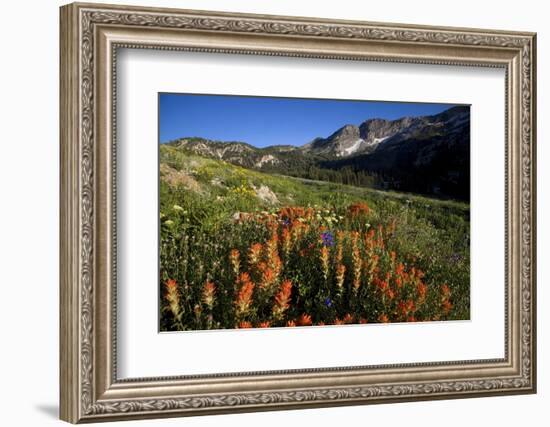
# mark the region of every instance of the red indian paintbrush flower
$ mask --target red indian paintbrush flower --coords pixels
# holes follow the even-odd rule
[[[324,279],[326,280],[328,279],[329,269],[329,248],[326,246],[322,246],[320,253],[320,257],[323,274]]]
[[[310,315],[305,313],[302,313],[297,320],[297,324],[300,326],[311,326],[312,324],[312,319]]]
[[[448,298],[449,297],[451,292],[449,287],[447,284],[443,284],[440,289],[441,293],[444,298]]]
[[[349,206],[348,211],[349,217],[354,218],[362,216],[366,216],[370,213],[370,209],[367,203],[362,202],[360,203],[355,203]]]
[[[453,307],[452,303],[447,299],[448,300],[443,301],[442,306],[443,311],[445,314],[449,314]]]
[[[252,328],[252,324],[248,321],[242,321],[238,324],[238,328],[242,329],[247,328]]]
[[[255,243],[250,247],[248,255],[248,260],[250,267],[254,267],[255,266],[260,262],[262,250],[263,247],[261,243]]]
[[[354,317],[350,313],[346,313],[343,319],[343,322],[346,324],[350,324],[354,322]]]
[[[342,231],[337,231],[336,236],[336,249],[335,260],[336,264],[341,264],[343,260],[343,244],[345,236],[345,233]]]
[[[271,268],[266,266],[264,270],[263,268],[262,274],[262,278],[261,280],[260,287],[263,289],[269,289],[274,284],[276,280],[276,276],[274,272]]]
[[[381,249],[383,250],[385,249],[384,236],[384,230],[382,224],[379,224],[378,228],[378,232],[376,242],[376,246]]]
[[[402,317],[406,317],[408,314],[413,313],[416,309],[414,302],[415,301],[409,300],[405,300],[407,301],[400,301],[398,304],[397,309],[399,313]]]
[[[239,289],[235,303],[237,316],[240,317],[246,314],[249,310],[252,302],[253,292],[255,286],[253,282],[250,281],[250,276],[246,273],[242,273],[239,277],[240,289]]]
[[[285,259],[288,259],[290,253],[292,242],[292,237],[289,228],[284,228],[282,231],[281,235],[282,243],[282,249]]]
[[[272,236],[265,244],[265,262],[258,262],[257,267],[258,271],[261,275],[260,287],[263,289],[270,289],[278,283],[279,277],[282,270],[282,264],[278,250],[278,236],[276,231],[272,231]]]
[[[424,282],[420,281],[417,285],[417,289],[418,297],[419,302],[423,302],[425,299],[427,292],[427,286]]]
[[[291,224],[291,233],[292,239],[294,243],[298,242],[301,239],[307,228],[307,226],[300,221],[298,220],[293,220]]]
[[[272,312],[275,318],[280,319],[283,317],[285,311],[289,308],[289,304],[291,295],[292,288],[292,284],[290,280],[285,280],[281,285],[279,292],[275,296],[275,301]]]
[[[179,318],[181,313],[180,304],[180,295],[177,282],[173,279],[168,279],[165,283],[165,292],[164,296],[168,304],[169,309],[175,318]]]
[[[345,265],[339,263],[336,269],[336,284],[339,290],[342,290],[344,283],[346,269]]]
[[[442,296],[441,298],[442,302],[441,306],[445,315],[449,314],[453,307],[452,303],[450,301],[451,290],[447,284],[443,284],[440,289]]]
[[[279,217],[282,219],[286,219],[290,221],[292,221],[296,219],[301,217],[305,217],[307,213],[305,209],[302,207],[283,207],[279,212]]]
[[[202,300],[205,305],[211,310],[212,310],[214,304],[215,298],[215,294],[216,288],[214,283],[208,280],[204,284],[202,292]]]
[[[353,286],[355,291],[357,291],[361,284],[361,279],[362,263],[360,250],[358,245],[359,233],[354,231],[352,234],[352,253],[353,275]]]
[[[389,321],[389,320],[388,316],[384,313],[383,313],[379,315],[378,320],[381,323],[388,323]]]

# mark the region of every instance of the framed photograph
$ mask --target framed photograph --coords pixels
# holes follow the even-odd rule
[[[528,33],[88,4],[73,4],[61,7],[61,280],[60,347],[61,418],[71,423],[526,393],[536,392],[536,331],[535,34]]]

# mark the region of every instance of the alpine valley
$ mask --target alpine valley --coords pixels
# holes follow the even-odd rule
[[[215,141],[196,136],[182,138],[163,144],[181,152],[224,161],[239,166],[267,173],[381,189],[429,195],[439,198],[470,201],[470,108],[466,106],[457,106],[435,115],[403,118],[392,120],[373,118],[356,125],[350,124],[343,126],[327,137],[319,137],[301,146],[285,145],[283,140],[280,145],[258,148],[245,142],[235,141]]]
[[[161,331],[183,331],[213,329],[295,327],[402,322],[420,322],[470,319],[470,212],[469,197],[470,107],[459,106],[430,116],[403,117],[396,120],[370,119],[356,125],[349,124],[324,137],[319,137],[300,146],[280,144],[259,149],[245,142],[223,142],[188,136],[159,145],[159,315]],[[207,126],[224,109],[210,111],[200,122]],[[161,110],[160,121],[177,120],[184,115],[172,114],[163,115]],[[229,115],[217,118],[227,126]]]

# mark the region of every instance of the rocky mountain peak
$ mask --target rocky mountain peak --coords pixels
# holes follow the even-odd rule
[[[351,137],[359,137],[359,128],[356,126],[351,124],[347,124],[339,129],[330,136],[329,139],[343,139]]]
[[[355,152],[361,148],[364,142],[360,137],[360,131],[358,126],[347,124],[336,131],[327,138],[317,138],[310,143],[302,147],[305,151],[313,152],[317,154],[328,155],[333,155],[340,157],[349,155]]]
[[[357,126],[352,124],[347,124],[341,127],[325,138],[319,137],[302,146],[277,145],[263,148],[258,148],[244,142],[234,141],[230,142],[214,141],[198,137],[188,137],[170,142],[173,146],[193,152],[200,155],[221,159],[247,167],[266,168],[279,167],[291,158],[310,163],[320,160],[345,159],[363,155],[369,155],[381,151],[386,151],[392,147],[400,147],[412,140],[430,140],[442,135],[450,135],[464,133],[464,127],[469,125],[469,106],[457,106],[431,116],[405,117],[394,120],[378,118],[373,118],[366,120]]]

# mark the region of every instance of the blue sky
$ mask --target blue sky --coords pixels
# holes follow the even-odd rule
[[[287,98],[210,95],[174,94],[160,93],[159,98],[159,134],[161,143],[183,137],[196,136],[214,140],[227,141],[243,141],[258,147],[264,147],[272,145],[302,145],[318,137],[326,137],[344,125],[351,124],[357,125],[370,118],[396,119],[405,116],[415,116],[436,114],[453,106],[453,104],[408,103],[369,101],[351,101]]]

